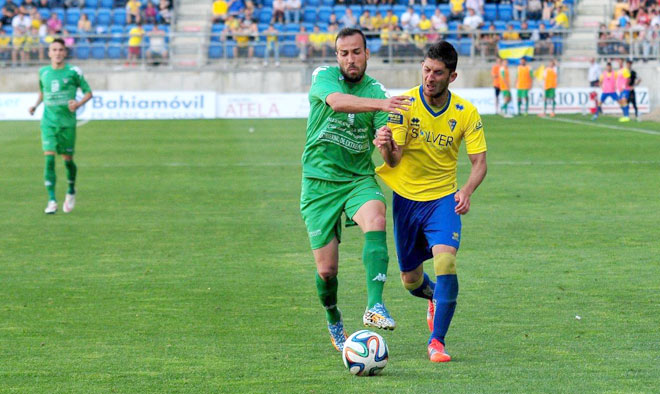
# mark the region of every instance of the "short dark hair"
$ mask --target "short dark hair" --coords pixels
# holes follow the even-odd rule
[[[52,44],[54,43],[58,43],[65,47],[66,50],[66,46],[64,40],[61,38],[55,38],[51,43]]]
[[[364,34],[360,29],[353,28],[349,28],[345,27],[347,28],[342,28],[337,34],[335,41],[335,50],[336,48],[336,44],[338,40],[338,39],[351,36],[358,34],[362,37],[363,42],[365,51],[367,49],[366,38]]]
[[[425,60],[427,58],[443,62],[447,68],[452,72],[456,70],[458,59],[458,55],[454,46],[446,41],[439,41],[431,46],[428,50],[425,56]]]

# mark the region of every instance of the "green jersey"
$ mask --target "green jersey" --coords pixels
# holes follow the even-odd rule
[[[44,110],[43,116],[41,122],[41,126],[72,127],[76,127],[76,116],[75,112],[71,112],[68,107],[68,100],[75,100],[78,87],[85,94],[91,91],[89,86],[82,74],[82,71],[77,67],[66,64],[61,69],[55,69],[51,66],[42,67],[39,71],[39,81],[40,89],[43,94]]]
[[[309,94],[310,112],[307,125],[306,142],[302,157],[303,177],[341,182],[353,180],[357,177],[375,175],[374,167],[371,157],[374,147],[372,143],[376,130],[387,124],[388,113],[382,112],[368,112],[352,114],[335,112],[326,102],[326,97],[335,92],[368,98],[383,99],[387,98],[386,91],[382,84],[365,74],[361,81],[354,84],[346,82],[338,67],[323,66],[317,68],[314,72]]]

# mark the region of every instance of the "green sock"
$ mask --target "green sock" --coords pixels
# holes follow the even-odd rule
[[[552,112],[554,113],[555,111],[556,103],[554,99],[553,98],[552,105]]]
[[[377,303],[382,303],[382,295],[387,273],[389,256],[388,255],[385,231],[373,231],[365,233],[365,242],[363,250],[363,261],[366,271],[367,290],[368,300],[368,308],[372,308]]]
[[[65,160],[64,162],[67,172],[68,189],[67,193],[70,194],[75,194],[75,182],[77,171],[77,167],[73,161],[74,160],[67,161]]]
[[[338,281],[336,276],[325,281],[316,273],[316,285],[319,298],[326,311],[326,319],[331,324],[335,324],[340,320],[341,316],[337,307],[337,297]]]
[[[547,107],[547,100],[544,100],[544,113],[546,113]]]
[[[520,100],[518,100],[517,103],[518,114],[522,113],[521,112],[521,107],[522,101]]]
[[[529,99],[525,99],[525,113],[528,113],[529,105]]]
[[[56,201],[55,192],[56,177],[55,166],[55,155],[45,155],[45,166],[44,175],[45,185],[49,196],[49,200]]]

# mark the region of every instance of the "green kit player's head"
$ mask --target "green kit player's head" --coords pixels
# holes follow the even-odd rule
[[[65,57],[66,59],[67,49],[62,38],[56,38],[50,43],[48,51],[48,55],[51,61],[51,65],[55,68],[60,68],[64,63]]]
[[[335,46],[337,59],[341,73],[346,81],[352,83],[356,83],[361,81],[365,73],[367,66],[367,61],[369,57],[369,51],[366,47],[366,39],[361,30],[352,28],[344,28],[338,32],[335,42]]]

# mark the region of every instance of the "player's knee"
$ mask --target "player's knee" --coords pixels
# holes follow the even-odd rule
[[[333,266],[325,266],[323,267],[318,267],[317,270],[318,275],[325,281],[326,281],[337,276],[338,272],[338,271],[337,267]]]
[[[419,288],[422,284],[424,280],[424,275],[420,274],[415,271],[411,271],[407,272],[401,272],[401,280],[403,285],[406,290],[411,291]]]
[[[447,275],[456,275],[456,258],[453,254],[449,253],[439,253],[433,257],[434,263],[434,269],[436,276]]]
[[[368,226],[374,230],[379,231],[385,230],[386,226],[386,220],[384,214],[378,214],[373,216],[369,222],[370,226]]]

